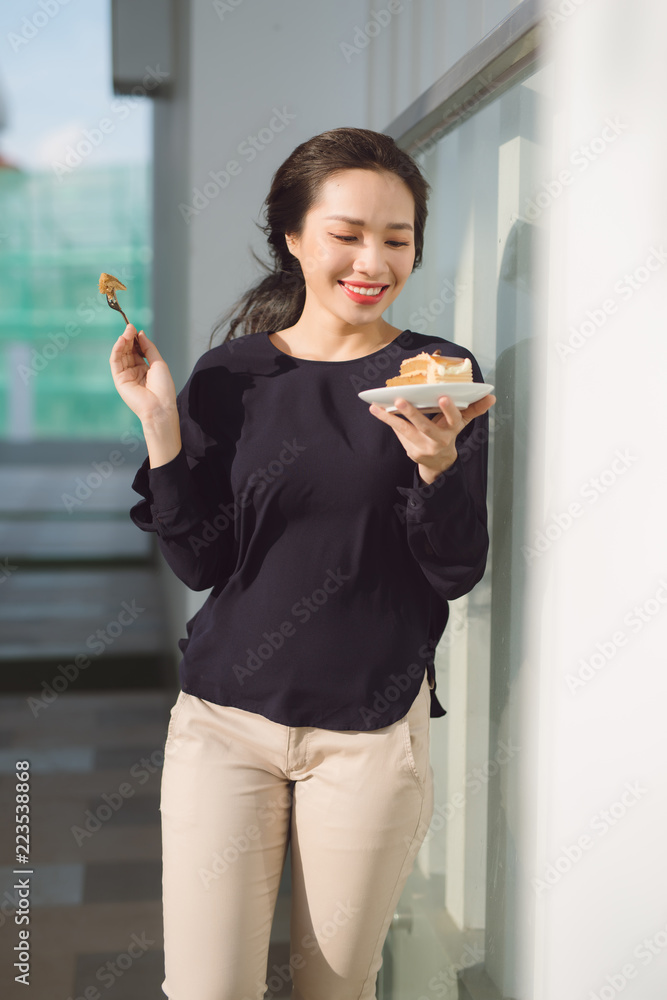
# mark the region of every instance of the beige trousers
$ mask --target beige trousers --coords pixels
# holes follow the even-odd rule
[[[160,802],[163,852],[163,910],[165,975],[161,988],[170,1000],[262,1000],[267,989],[275,996],[292,980],[292,1000],[369,1000],[376,997],[376,977],[382,963],[382,949],[398,902],[433,814],[433,774],[429,757],[430,695],[426,671],[418,696],[405,717],[375,732],[285,726],[246,710],[216,704],[181,691],[172,709],[165,746]],[[267,970],[270,934],[288,843],[291,847],[292,870],[289,963]]]

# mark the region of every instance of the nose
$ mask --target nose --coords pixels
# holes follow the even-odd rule
[[[372,280],[380,280],[387,276],[387,271],[384,242],[370,238],[360,245],[353,265],[355,270],[366,275]]]

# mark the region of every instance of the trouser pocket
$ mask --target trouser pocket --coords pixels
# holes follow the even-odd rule
[[[419,692],[405,717],[401,721],[405,757],[410,771],[421,793],[424,793],[430,769],[430,689],[426,673]]]
[[[178,694],[177,699],[170,711],[170,716],[164,748],[165,753],[173,740],[176,725],[183,706],[186,700],[191,696],[182,690]]]

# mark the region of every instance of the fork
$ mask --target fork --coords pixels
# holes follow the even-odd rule
[[[115,290],[110,293],[105,293],[106,299],[109,306],[113,309],[121,313],[126,322],[129,326],[129,321],[120,306],[116,298]],[[141,357],[145,357],[144,353],[139,343],[137,334],[135,335],[133,345]]]

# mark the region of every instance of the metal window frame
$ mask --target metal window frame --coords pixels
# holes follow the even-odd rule
[[[393,137],[399,146],[413,154],[427,149],[472,114],[521,79],[531,74],[542,50],[544,15],[544,0],[523,0],[520,4],[387,126],[385,133]]]

